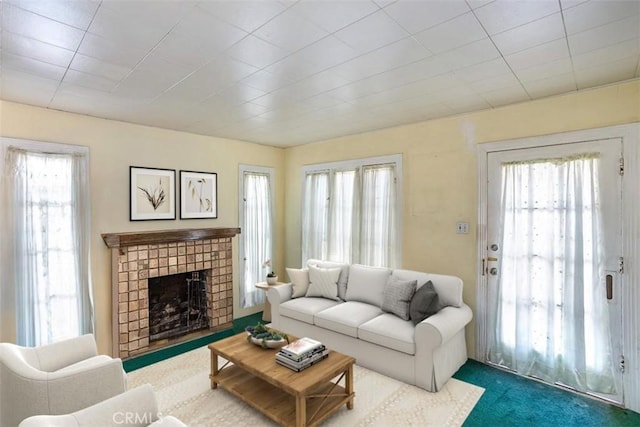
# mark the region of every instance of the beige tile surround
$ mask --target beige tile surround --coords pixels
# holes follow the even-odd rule
[[[216,331],[231,328],[233,319],[233,262],[231,237],[191,240],[112,247],[113,343],[113,354],[122,359],[144,353],[151,349],[149,339],[149,305],[148,294],[149,278],[203,270],[207,270],[207,315],[209,319],[209,330]],[[153,349],[159,348],[154,342]]]

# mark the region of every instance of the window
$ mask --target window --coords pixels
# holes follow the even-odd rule
[[[243,309],[264,303],[265,293],[257,289],[254,284],[264,281],[267,273],[263,265],[266,260],[273,260],[273,192],[272,188],[273,174],[273,169],[248,166],[240,166],[240,192],[242,196],[240,210],[240,225],[241,229],[240,250],[241,263],[240,292],[240,305]]]
[[[3,195],[2,221],[3,233],[2,261],[3,296],[2,311],[14,314],[17,344],[27,346],[37,346],[76,336],[93,331],[93,321],[89,258],[90,238],[89,233],[88,150],[84,148],[3,140],[4,163],[2,179]]]
[[[302,252],[303,262],[312,258],[379,266],[393,267],[400,264],[400,212],[401,200],[400,195],[401,155],[309,166],[303,169],[302,243]]]

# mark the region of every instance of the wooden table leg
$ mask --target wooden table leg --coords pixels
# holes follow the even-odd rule
[[[214,353],[213,349],[210,349],[211,361],[211,372],[210,377],[211,385],[211,389],[216,389],[218,384],[214,381],[214,377],[218,375],[219,371],[218,366],[218,357],[216,353]]]
[[[307,419],[306,410],[306,396],[296,395],[296,427],[302,427],[306,426],[306,417]]]
[[[350,364],[347,369],[345,382],[345,386],[346,392],[350,397],[347,403],[347,409],[352,410],[354,405],[353,388],[353,364]]]

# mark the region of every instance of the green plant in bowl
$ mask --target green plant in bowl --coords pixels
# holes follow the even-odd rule
[[[257,345],[260,345],[264,348],[276,348],[289,343],[289,339],[287,335],[268,327],[261,323],[254,326],[248,326],[244,329],[247,333],[247,340]]]

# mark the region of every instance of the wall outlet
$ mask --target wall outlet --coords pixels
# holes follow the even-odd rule
[[[469,223],[465,222],[457,222],[456,225],[456,234],[468,234],[469,232]]]

